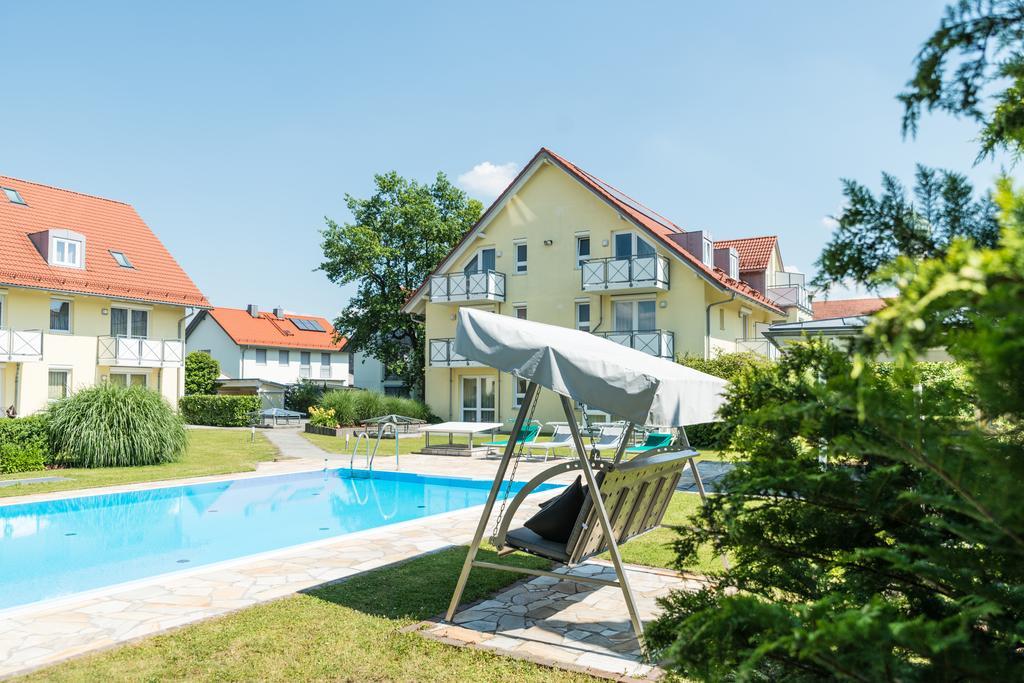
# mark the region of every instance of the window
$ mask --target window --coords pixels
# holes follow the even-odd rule
[[[641,258],[653,256],[656,252],[650,244],[633,232],[623,232],[614,234],[614,257],[618,260],[623,260],[635,257]]]
[[[591,328],[590,325],[590,320],[591,304],[588,302],[576,302],[576,328],[582,331],[589,332]]]
[[[71,333],[71,302],[66,300],[61,300],[53,299],[50,303],[50,321],[49,328],[51,332]]]
[[[133,268],[133,266],[127,257],[123,252],[119,251],[110,250],[109,252],[119,266],[125,268]]]
[[[148,338],[148,311],[141,309],[131,309],[120,307],[112,307],[110,313],[111,317],[110,334],[115,337],[127,337],[143,339]]]
[[[131,309],[131,336],[134,338],[148,338],[148,311],[145,310]]]
[[[729,255],[729,275],[734,279],[739,279],[739,258],[738,253],[731,251]]]
[[[267,365],[267,349],[255,349],[255,359],[256,365]]]
[[[53,237],[53,255],[51,263],[54,265],[79,268],[82,267],[82,245],[80,241],[63,238]]]
[[[710,266],[713,265],[713,245],[711,240],[705,237],[703,240],[703,247],[702,256],[703,263]]]
[[[496,252],[494,248],[486,248],[478,251],[468,263],[463,270],[464,274],[483,271],[493,271],[496,267]]]
[[[513,307],[515,317],[523,320],[527,319],[527,307],[524,305],[517,305]]]
[[[330,366],[331,362],[331,353],[321,353],[321,358],[320,360],[321,366]]]
[[[26,203],[23,199],[18,191],[12,188],[8,188],[5,187],[1,189],[5,195],[10,202],[15,204],[26,205]]]
[[[616,301],[613,306],[614,321],[614,329],[618,332],[641,331],[651,331],[656,329],[655,322],[656,301],[652,300],[628,301]]]
[[[749,339],[749,315],[745,313],[741,313],[740,316],[741,318],[742,336],[743,339]]]
[[[51,369],[48,374],[48,401],[55,401],[68,397],[70,382],[70,370],[63,369],[59,370],[55,370]]]
[[[279,365],[286,366],[290,365],[290,352],[287,350],[279,350]]]
[[[108,380],[111,384],[123,387],[134,386],[145,388],[148,386],[148,378],[146,374],[138,373],[111,373]]]
[[[721,308],[719,310],[719,326],[720,330],[725,331],[725,310]]]
[[[4,320],[5,304],[5,297],[0,293],[0,329],[4,328],[5,318]]]
[[[576,241],[576,268],[581,268],[583,263],[589,259],[590,255],[590,236],[577,236]]]
[[[517,242],[513,244],[515,256],[515,273],[527,273],[527,244],[524,242]]]
[[[306,367],[310,366],[311,362],[311,352],[300,352],[300,365]]]
[[[528,384],[528,380],[515,377],[513,377],[514,382],[513,385],[513,405],[512,407],[517,409],[522,405]]]

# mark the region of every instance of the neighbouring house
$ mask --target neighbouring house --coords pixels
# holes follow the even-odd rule
[[[192,310],[209,306],[206,298],[130,204],[0,175],[0,406],[22,416],[35,412],[79,389],[104,382],[145,386],[162,394],[174,406],[184,388],[184,322]]]
[[[720,351],[751,350],[767,354],[772,350],[762,333],[775,321],[810,319],[811,312],[802,279],[784,269],[776,237],[762,237],[716,243],[707,231],[684,229],[547,149],[541,149],[409,300],[403,310],[426,320],[425,399],[434,413],[448,420],[503,421],[512,419],[524,393],[524,383],[462,358],[454,350],[455,313],[459,306],[478,306],[495,312],[588,331],[657,356],[671,358],[683,353],[710,356]],[[556,397],[543,394],[535,416],[544,421],[562,419]],[[743,278],[744,256],[749,273],[753,282]]]
[[[812,305],[813,319],[818,320],[869,315],[885,307],[888,299],[877,297],[864,298],[814,301]]]
[[[370,354],[362,351],[355,351],[352,356],[352,365],[353,385],[358,388],[371,390],[392,396],[409,397],[410,391],[401,377],[393,373],[388,372],[382,363]]]
[[[338,340],[331,322],[322,317],[289,313],[280,308],[262,312],[257,305],[250,305],[245,309],[216,307],[200,311],[188,324],[186,334],[186,351],[205,351],[219,362],[221,374],[218,391],[225,394],[255,394],[261,396],[265,407],[282,407],[286,388],[304,379],[316,381],[329,389],[352,386],[350,354],[344,339]]]

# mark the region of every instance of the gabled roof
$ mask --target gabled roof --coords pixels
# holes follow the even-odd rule
[[[869,315],[888,305],[886,299],[874,297],[853,299],[816,301],[812,301],[813,319],[816,320]]]
[[[740,260],[740,272],[763,271],[768,267],[771,256],[777,247],[778,236],[763,236],[756,237],[714,241],[715,249],[731,247],[737,250]]]
[[[24,200],[24,204],[15,204],[0,192],[0,285],[27,287],[156,303],[203,307],[209,306],[207,299],[130,205],[124,203],[0,175],[0,187],[15,189]],[[70,230],[85,236],[85,269],[50,266],[28,235],[54,229]],[[122,251],[131,262],[132,268],[120,267],[109,251]]]
[[[686,231],[662,216],[642,205],[620,191],[543,146],[538,152],[488,209],[484,213],[475,226],[467,232],[453,250],[433,271],[432,275],[444,270],[474,234],[478,233],[503,206],[505,202],[539,166],[543,162],[547,161],[559,167],[615,209],[624,217],[654,238],[669,252],[692,268],[709,282],[724,291],[732,291],[747,299],[776,313],[783,314],[782,310],[763,294],[744,282],[731,278],[721,269],[710,267],[670,238],[670,235],[682,233]],[[410,296],[403,310],[410,313],[424,293],[430,277]]]
[[[346,339],[335,340],[336,333],[331,323],[326,319],[318,316],[300,315],[286,313],[283,318],[278,318],[269,312],[260,312],[258,317],[252,317],[246,310],[219,307],[201,312],[188,325],[187,336],[207,315],[214,320],[235,343],[241,346],[251,346],[293,348],[302,350],[341,351],[346,345]],[[323,328],[324,332],[301,329],[292,320],[305,320],[316,321]]]

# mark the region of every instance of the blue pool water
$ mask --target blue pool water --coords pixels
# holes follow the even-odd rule
[[[0,506],[0,609],[309,542],[483,504],[492,482],[388,472],[374,473],[371,479],[363,472],[339,469],[138,491]]]

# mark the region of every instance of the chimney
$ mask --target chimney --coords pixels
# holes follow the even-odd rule
[[[733,279],[739,280],[739,258],[738,251],[734,248],[730,247],[714,248],[714,265],[726,273]]]
[[[280,319],[285,319],[285,312],[283,307],[278,306],[273,309],[273,314],[275,318]]]
[[[260,313],[258,305],[254,304],[249,304],[246,308],[249,315],[254,318],[258,318]]]
[[[702,230],[697,230],[668,235],[668,237],[709,267],[714,266],[713,246],[713,242],[709,232]]]

